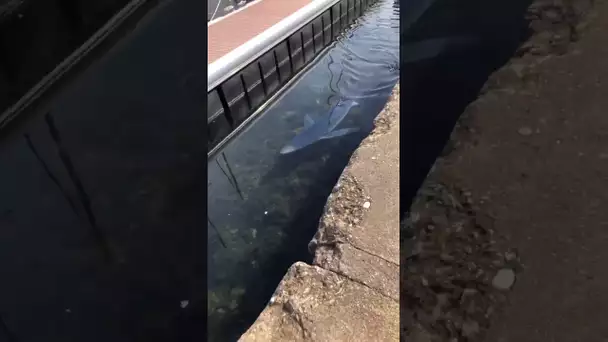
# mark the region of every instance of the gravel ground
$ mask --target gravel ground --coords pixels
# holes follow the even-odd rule
[[[497,245],[492,218],[478,214],[469,193],[430,180],[425,183],[411,209],[402,229],[415,236],[408,246],[410,251],[402,269],[402,285],[401,300],[402,320],[407,341],[462,341],[475,340],[487,328],[494,313],[506,300],[506,292],[514,285],[516,272],[521,270],[517,252],[513,250],[500,250]],[[428,179],[435,178],[432,173]]]

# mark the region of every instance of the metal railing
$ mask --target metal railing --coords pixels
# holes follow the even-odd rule
[[[230,136],[257,113],[262,106],[297,76],[307,65],[324,52],[334,39],[339,35],[376,0],[316,0],[208,66],[208,119],[207,123],[208,151],[210,155]]]

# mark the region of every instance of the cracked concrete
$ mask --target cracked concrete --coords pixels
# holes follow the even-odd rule
[[[375,120],[375,129],[362,143],[354,154],[329,198],[317,232],[308,247],[314,255],[313,266],[298,262],[291,266],[267,306],[249,330],[240,338],[240,342],[271,341],[399,341],[399,108],[399,85],[397,85],[383,110]]]

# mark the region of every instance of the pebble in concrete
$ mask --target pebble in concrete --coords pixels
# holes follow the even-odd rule
[[[529,127],[522,127],[518,129],[518,133],[523,136],[530,136],[533,132],[531,128]]]
[[[500,269],[497,273],[493,279],[492,283],[494,287],[500,290],[509,290],[515,282],[515,272],[511,269]]]

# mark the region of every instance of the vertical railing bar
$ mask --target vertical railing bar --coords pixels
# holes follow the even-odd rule
[[[349,0],[346,0],[346,24],[345,28],[347,28],[350,22],[349,21]]]
[[[277,75],[278,80],[279,84],[282,82],[280,68],[280,66],[278,58],[276,51],[277,50],[273,50],[273,53],[274,59]]]
[[[244,92],[244,96],[250,111],[253,110],[253,106],[245,80],[243,75],[241,72],[240,77],[241,82]]]
[[[343,6],[344,8],[344,2],[347,0],[344,0],[340,2],[340,31],[342,31],[344,26],[343,22],[344,12]]]
[[[257,64],[259,71],[262,86],[265,97],[268,97],[268,91],[267,86],[264,75],[261,63],[259,61]]]
[[[341,29],[341,10],[342,5],[340,1],[338,4],[338,11],[337,22],[339,26],[337,28],[336,36],[338,35]]]
[[[340,2],[339,5],[337,8],[337,16],[333,19],[335,19],[335,23],[336,27],[334,29],[334,33],[335,37],[338,37],[340,34],[342,27],[341,20],[342,10],[342,6]]]
[[[304,39],[303,28],[300,32],[301,44],[302,52],[303,64],[306,64],[305,44]]]
[[[290,40],[291,37],[288,37],[286,41],[288,52],[289,61],[290,65],[291,75],[294,75],[295,71],[293,62],[291,45]]]
[[[350,1],[348,0],[346,0],[346,20],[348,26],[350,23]]]
[[[313,56],[316,56],[317,52],[316,50],[315,33],[315,29],[314,20],[311,24],[312,34],[313,53]]]
[[[230,108],[223,91],[222,85],[219,85],[216,89],[220,102],[223,108],[224,115],[232,128],[234,128],[234,121]]]
[[[344,8],[345,4],[347,1],[348,0],[344,0],[341,5],[343,6],[342,11],[346,13],[342,13],[342,17],[344,17],[340,19],[343,19],[341,23],[341,31],[343,31],[346,25],[345,23],[346,19],[347,13]]]
[[[334,36],[334,31],[333,27],[334,21],[333,13],[335,6],[332,6],[330,9],[329,13],[330,15],[330,40],[333,40]],[[325,29],[324,27],[323,30]],[[325,38],[325,35],[324,36]]]
[[[325,32],[325,21],[323,15],[321,18],[322,23],[322,27],[323,43],[323,47],[327,46]]]

